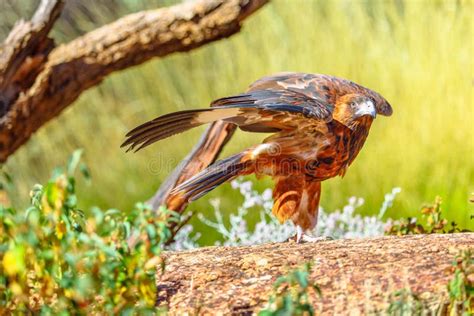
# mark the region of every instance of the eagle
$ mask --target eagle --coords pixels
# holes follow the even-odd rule
[[[251,84],[247,92],[214,100],[209,108],[187,110],[170,113],[151,120],[135,128],[128,133],[122,147],[128,147],[127,151],[138,151],[160,140],[201,125],[221,120],[236,125],[243,131],[255,133],[272,133],[264,141],[227,158],[218,161],[177,186],[170,193],[173,198],[188,201],[196,200],[223,183],[243,175],[255,174],[258,178],[264,175],[272,177],[274,181],[272,212],[281,223],[291,219],[296,226],[296,242],[312,240],[307,232],[316,226],[321,192],[321,181],[337,176],[343,176],[360,151],[368,135],[371,125],[377,114],[388,116],[392,115],[392,106],[378,93],[348,80],[328,75],[301,73],[280,73],[270,76],[264,77]]]

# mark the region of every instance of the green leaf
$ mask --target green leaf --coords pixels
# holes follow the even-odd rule
[[[131,233],[132,229],[131,231],[131,226],[130,222],[127,221],[123,223],[124,230],[125,232],[125,236],[126,238],[130,237]]]
[[[322,297],[322,292],[320,288],[317,284],[313,283],[315,284],[312,284],[311,286],[317,293],[319,297]]]
[[[40,216],[40,213],[36,207],[32,206],[28,208],[27,207],[25,214],[25,218],[27,222],[31,225],[35,226],[38,224]]]
[[[301,288],[306,289],[308,286],[308,273],[305,271],[295,271],[294,276],[296,280]]]
[[[287,283],[288,282],[288,278],[285,276],[281,276],[275,281],[274,285],[274,289],[276,289],[280,287],[283,283]]]
[[[54,251],[50,249],[46,249],[40,252],[40,258],[47,259],[45,260],[50,260],[54,258]]]
[[[301,312],[307,312],[310,316],[314,315],[314,311],[313,307],[309,304],[305,303],[306,304],[301,304],[298,306],[298,310]]]
[[[291,295],[288,294],[283,297],[283,314],[279,314],[282,315],[289,315],[287,316],[293,315],[293,301]]]
[[[70,253],[66,253],[65,255],[64,253],[64,259],[69,265],[74,266],[77,262],[79,258],[75,255]]]
[[[75,150],[69,159],[68,163],[67,164],[67,175],[71,177],[73,176],[78,165],[80,161],[83,151],[82,149],[79,149]]]
[[[53,207],[55,206],[55,202],[59,199],[60,193],[59,189],[58,188],[55,184],[54,182],[49,182],[45,188],[44,192],[46,196],[49,206]]]
[[[148,235],[150,239],[154,239],[156,236],[156,232],[155,228],[153,224],[149,224],[146,226],[146,230]]]
[[[79,169],[82,174],[87,181],[90,182],[91,178],[91,176],[90,171],[86,164],[82,163],[79,165]]]
[[[460,299],[462,295],[462,287],[463,281],[461,273],[461,271],[456,269],[454,277],[449,283],[449,293],[450,297],[456,299]]]
[[[110,209],[105,212],[105,216],[109,216],[114,217],[114,216],[122,214],[122,212],[116,209]]]
[[[83,296],[84,296],[91,292],[91,289],[93,289],[93,279],[88,275],[81,275],[78,279],[75,284],[75,287],[79,293]]]

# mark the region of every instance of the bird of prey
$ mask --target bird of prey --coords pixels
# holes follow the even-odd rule
[[[247,92],[213,101],[209,108],[180,111],[161,116],[139,126],[129,132],[122,146],[129,146],[128,149],[137,151],[167,137],[183,132],[194,127],[220,120],[234,124],[244,131],[258,133],[272,133],[263,142],[215,163],[174,188],[171,193],[174,197],[189,201],[196,200],[221,184],[242,175],[254,174],[258,177],[264,175],[270,175],[276,184],[273,190],[274,205],[271,212],[282,222],[291,219],[297,227],[296,238],[298,242],[306,237],[311,238],[305,232],[316,226],[322,181],[340,175],[342,177],[361,149],[368,135],[371,125],[377,114],[388,116],[392,114],[391,105],[378,93],[348,80],[327,75],[300,73],[281,73],[262,78],[251,84]]]

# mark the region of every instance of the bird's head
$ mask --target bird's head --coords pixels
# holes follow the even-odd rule
[[[391,115],[392,110],[388,102],[378,95],[352,94],[346,94],[337,100],[333,114],[333,118],[351,129],[357,125],[361,124],[367,124],[369,126],[377,114],[386,115]]]

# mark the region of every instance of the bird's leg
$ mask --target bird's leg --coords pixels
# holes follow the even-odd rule
[[[296,234],[291,237],[290,237],[285,241],[288,242],[292,242],[301,243],[302,241],[302,237],[304,234],[303,229],[299,226],[297,224],[296,229]]]
[[[303,228],[298,225],[297,227],[296,225],[296,243],[300,243],[304,234]]]

